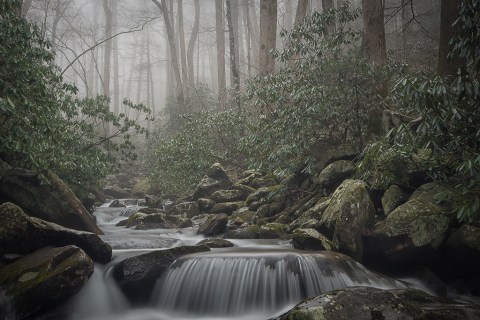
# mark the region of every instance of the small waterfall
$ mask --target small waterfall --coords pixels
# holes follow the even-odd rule
[[[348,257],[335,253],[301,253],[297,251],[280,251],[266,252],[247,250],[249,251],[216,252],[197,254],[184,257],[176,261],[158,283],[153,296],[158,308],[164,311],[205,316],[236,316],[248,314],[274,314],[286,309],[305,299],[329,291],[350,286],[365,285],[383,288],[393,288],[401,286],[397,281],[382,277],[369,271]]]

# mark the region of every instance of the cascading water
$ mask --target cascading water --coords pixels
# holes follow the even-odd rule
[[[291,307],[304,299],[315,296],[321,293],[349,286],[365,285],[382,288],[390,288],[403,287],[399,282],[372,273],[359,264],[341,255],[333,253],[303,253],[293,250],[275,250],[266,252],[261,250],[231,250],[226,252],[201,253],[180,258],[170,268],[163,278],[158,281],[153,297],[159,309],[181,316],[192,315],[207,316],[236,316],[250,314],[272,316]]]

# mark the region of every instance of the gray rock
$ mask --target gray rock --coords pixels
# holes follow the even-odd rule
[[[228,220],[228,216],[225,214],[216,214],[211,216],[210,216],[199,228],[197,232],[199,234],[203,234],[207,236],[213,236],[221,234],[225,232],[226,231],[226,227]]]
[[[248,194],[247,194],[241,190],[219,190],[212,193],[211,198],[211,199],[217,203],[233,202],[246,200],[245,199],[247,198]]]
[[[106,195],[116,199],[124,199],[129,198],[131,197],[130,192],[116,185],[110,185],[112,186],[107,186],[102,189],[103,193],[106,194]]]
[[[274,185],[272,186],[264,187],[257,189],[254,193],[250,194],[246,200],[246,204],[249,205],[253,203],[253,202],[257,202],[261,200],[263,198],[270,195],[270,193],[274,192],[280,189],[282,187],[279,185]]]
[[[220,248],[233,247],[234,245],[233,243],[229,241],[224,239],[214,238],[208,238],[200,241],[197,245],[204,245],[210,248]]]
[[[337,186],[344,180],[350,177],[354,172],[354,162],[347,160],[339,160],[330,164],[322,170],[315,180],[322,188],[332,188]]]
[[[214,205],[210,212],[215,214],[216,213],[223,213],[229,215],[236,211],[240,208],[245,206],[245,202],[241,201],[237,202],[232,202],[218,203]]]
[[[99,236],[93,233],[86,232],[65,228],[59,225],[41,220],[35,217],[29,217],[17,206],[11,203],[5,203],[0,206],[0,221],[3,221],[0,230],[0,254],[14,253],[21,254],[27,254],[47,246],[59,246],[74,245],[81,248],[95,261],[106,263],[111,260],[112,250],[109,245],[101,240]]]
[[[207,198],[200,198],[197,200],[197,204],[201,212],[207,212],[211,210],[216,203],[212,200]]]
[[[145,195],[145,199],[147,207],[150,208],[163,208],[163,205],[162,200],[160,197],[153,195]]]
[[[329,251],[335,249],[335,244],[327,238],[316,230],[312,229],[297,229],[292,232],[293,240],[293,244],[294,248],[302,250],[306,250],[321,251],[325,250]]]
[[[0,193],[3,199],[10,201],[14,203],[21,204],[22,208],[28,215],[37,217],[43,220],[55,223],[68,228],[102,234],[104,233],[97,226],[91,214],[86,210],[81,202],[62,180],[50,171],[45,171],[41,173],[37,173],[21,169],[11,169],[4,173],[0,182]]]
[[[121,261],[113,267],[112,275],[123,292],[131,302],[138,303],[146,303],[150,297],[153,289],[157,280],[168,267],[178,258],[183,255],[200,252],[210,251],[209,247],[203,246],[185,246],[173,248],[165,250],[159,250],[133,257],[125,259]]]
[[[404,203],[408,200],[408,196],[405,194],[401,188],[395,185],[391,185],[385,192],[381,200],[385,216],[387,216],[395,209],[400,205]]]
[[[180,203],[174,206],[169,210],[166,212],[170,215],[184,215],[189,218],[191,218],[201,213],[198,205],[196,201],[193,202],[186,202]]]
[[[34,252],[0,269],[0,286],[4,290],[7,297],[11,298],[15,311],[16,319],[36,319],[36,315],[49,308],[53,307],[71,297],[75,294],[82,288],[93,273],[94,266],[92,260],[79,248],[75,246],[67,246],[58,248],[45,248]]]
[[[268,223],[266,224],[261,226],[258,230],[258,235],[260,239],[281,239],[286,238],[287,234],[286,232],[287,228],[287,226],[283,224],[279,223]]]
[[[201,181],[197,187],[191,199],[195,201],[201,198],[207,198],[214,192],[218,190],[227,189],[233,185],[231,180],[226,172],[220,164],[215,163],[208,169],[207,174]]]

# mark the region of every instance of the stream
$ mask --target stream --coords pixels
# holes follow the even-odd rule
[[[159,250],[186,245],[194,245],[203,239],[194,228],[137,230],[114,226],[118,222],[140,209],[133,200],[126,208],[110,208],[108,203],[95,209],[98,226],[106,233],[101,237],[113,247],[113,259],[108,265],[96,264],[93,276],[74,300],[74,316],[69,320],[120,320],[219,319],[271,319],[284,313],[303,300],[339,288],[362,285],[386,289],[404,287],[404,282],[388,278],[372,272],[356,262],[339,258],[337,254],[306,252],[293,249],[290,241],[278,240],[246,240],[228,239],[236,246],[232,248],[214,249],[210,252],[187,255],[177,259],[157,282],[148,304],[142,307],[132,307],[111,276],[112,267],[123,259],[155,250]]]

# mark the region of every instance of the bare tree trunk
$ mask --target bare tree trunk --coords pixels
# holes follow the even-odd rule
[[[285,18],[284,24],[284,28],[287,30],[291,30],[293,25],[293,0],[286,0],[285,3],[285,13],[284,20]]]
[[[197,42],[199,28],[200,18],[200,4],[199,0],[194,0],[195,10],[195,18],[188,46],[187,52],[188,66],[189,80],[191,84],[195,84],[194,71],[194,65],[193,61],[194,51],[196,40]],[[197,76],[198,78],[198,74],[197,72]]]
[[[384,15],[383,0],[362,0],[363,18],[364,31],[363,40],[363,45],[364,53],[369,62],[380,65],[384,65],[386,62],[386,46],[384,22]]]
[[[178,13],[177,11],[178,17],[178,25],[179,37],[180,51],[182,78],[184,96],[187,100],[189,96],[188,91],[188,71],[186,53],[185,38],[183,18],[183,0],[177,0],[178,8],[177,6]]]
[[[169,40],[170,46],[170,52],[172,59],[172,64],[177,85],[176,87],[177,93],[177,98],[179,106],[179,114],[185,114],[186,112],[185,95],[184,97],[183,89],[182,78],[181,78],[179,65],[176,52],[176,44],[174,38],[174,31],[171,24],[166,3],[166,0],[161,0],[161,3],[156,0],[152,0],[157,6],[161,11],[164,18],[166,29],[167,27],[167,35]]]
[[[223,6],[223,1],[219,0],[214,0],[215,2],[216,29],[217,56],[218,83],[218,91],[221,95],[226,89],[225,63],[225,40],[224,29]]]
[[[248,7],[248,0],[242,0],[243,14],[243,22],[245,30],[246,43],[247,57],[247,72],[249,79],[252,75],[252,61],[251,57],[252,45],[252,33],[250,19],[250,11]]]
[[[276,47],[276,38],[277,16],[277,0],[260,0],[260,40],[259,73],[262,76],[270,74],[275,71],[275,61],[273,57],[269,52]]]
[[[333,0],[322,0],[322,8],[323,12],[327,12],[331,9],[334,8],[334,4]],[[333,23],[329,25],[328,25],[325,33],[324,36],[327,36],[335,31],[335,24]]]
[[[23,1],[21,16],[25,18],[27,15],[31,7],[33,0],[27,0]]]
[[[110,96],[110,81],[111,61],[112,41],[111,36],[112,38],[112,15],[111,4],[109,0],[103,0],[103,7],[106,20],[105,33],[105,39],[111,39],[107,41],[105,46],[104,59],[103,86],[104,84],[104,95]]]
[[[138,103],[142,103],[142,96],[143,86],[145,66],[145,58],[146,42],[146,38],[145,33],[142,33],[142,40],[140,50],[140,61],[138,66],[137,87],[137,91],[136,102]]]
[[[113,80],[114,84],[113,95],[113,109],[115,114],[118,115],[120,112],[120,93],[119,76],[120,78],[119,71],[119,65],[118,42],[118,38],[114,36],[113,41],[113,74],[114,72]],[[115,35],[118,31],[118,1],[113,1],[112,5],[113,17],[113,28]]]
[[[163,31],[165,40],[166,52],[166,63],[165,61],[166,69],[166,84],[165,89],[166,87],[165,95],[166,99],[168,98],[173,91],[175,78],[173,69],[172,64],[172,59],[171,54],[170,43],[167,34],[167,29],[165,25],[164,26]]]
[[[454,0],[441,0],[441,14],[440,37],[439,49],[438,66],[438,75],[443,76],[456,75],[458,69],[464,67],[465,61],[458,57],[447,57],[453,47],[449,43],[452,38],[461,34],[461,28],[459,24],[452,26],[459,16],[459,6],[462,1]]]
[[[23,0],[17,0],[15,8],[15,13],[16,17],[21,18],[22,18],[22,12]]]
[[[241,36],[240,38],[239,19],[239,0],[227,0],[230,4],[231,20],[231,24],[233,32],[234,54],[234,59],[235,67],[237,71],[238,75],[238,83],[240,83],[240,42]],[[232,71],[231,76],[235,77]],[[234,81],[231,83],[235,83],[235,78]]]
[[[295,24],[296,24],[304,19],[307,13],[309,5],[309,0],[298,0],[298,2],[295,19]]]
[[[232,16],[232,10],[231,8],[232,4],[230,0],[226,0],[227,18],[228,28],[229,32],[230,54],[230,65],[232,80],[232,84],[236,91],[240,91],[240,79],[236,61],[237,61],[236,55],[235,44],[235,39],[233,27]]]

